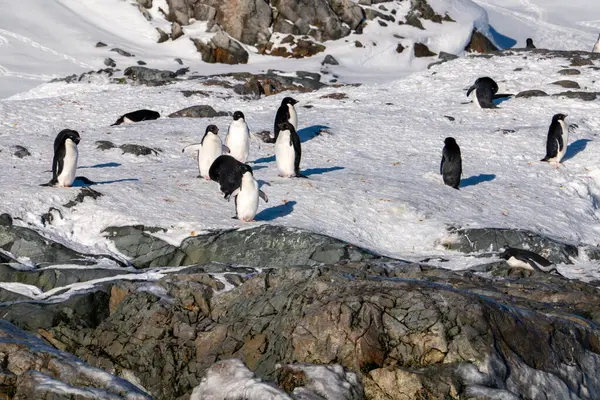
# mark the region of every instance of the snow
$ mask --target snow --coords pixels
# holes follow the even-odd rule
[[[430,0],[435,12],[452,16],[458,22],[439,24],[424,20],[427,31],[396,23],[384,28],[371,21],[362,35],[353,34],[337,42],[326,42],[327,52],[309,59],[293,60],[251,54],[249,66],[205,65],[187,38],[156,45],[156,26],[167,29],[157,10],[165,1],[155,1],[151,12],[155,18],[150,24],[129,1],[59,0],[37,8],[32,0],[23,0],[0,15],[0,97],[11,96],[0,101],[0,146],[3,156],[1,212],[9,212],[18,224],[37,228],[46,236],[83,252],[121,256],[112,242],[101,233],[106,227],[139,224],[166,229],[153,235],[177,245],[185,238],[215,229],[232,228],[245,229],[266,223],[306,229],[340,238],[384,255],[417,261],[427,257],[449,259],[438,265],[458,270],[483,261],[444,249],[450,240],[448,226],[526,228],[571,243],[597,245],[600,241],[600,168],[595,157],[599,147],[596,135],[600,124],[596,103],[552,97],[504,100],[497,110],[480,110],[467,103],[464,90],[483,74],[493,77],[504,94],[539,88],[551,94],[564,90],[550,83],[565,78],[557,73],[569,61],[530,54],[491,58],[467,57],[425,69],[435,58],[414,59],[410,46],[417,41],[426,43],[432,50],[459,53],[474,26],[499,44],[520,43],[532,36],[539,46],[586,49],[596,41],[595,25],[569,5],[576,19],[561,19],[557,2],[510,2],[454,0]],[[223,138],[231,117],[205,119],[163,118],[170,113],[195,104],[209,104],[217,110],[243,111],[252,133],[272,129],[274,115],[283,97],[296,97],[303,156],[300,171],[310,179],[278,178],[273,145],[251,141],[250,160],[261,189],[269,195],[269,204],[260,203],[256,223],[233,221],[234,205],[223,200],[216,183],[199,180],[196,161],[180,151],[188,144],[199,142],[208,123],[218,124]],[[101,68],[104,57],[113,57],[123,68],[142,58],[151,67],[174,69],[181,67],[173,59],[180,56],[193,74],[278,69],[292,76],[296,70],[320,71],[325,53],[334,55],[341,65],[329,66],[325,81],[336,75],[341,83],[362,82],[361,86],[330,87],[313,93],[285,93],[248,101],[219,86],[205,86],[193,79],[162,87],[116,85],[99,78],[91,83],[43,83],[46,79]],[[63,128],[77,129],[82,136],[78,173],[99,183],[93,188],[104,195],[66,210],[62,205],[74,198],[80,188],[41,188],[39,184],[49,181],[54,136]],[[558,170],[538,161],[544,156],[546,134],[553,113],[568,113],[567,123],[579,125],[570,135],[570,149]],[[438,172],[444,137],[454,136],[462,149],[464,174],[460,192],[444,186]],[[569,277],[588,280],[600,278],[599,268],[582,253],[573,265],[559,265],[559,272]],[[50,293],[39,293],[33,288],[8,284],[2,286],[37,300],[65,296],[93,287],[97,281],[72,285]],[[134,143],[160,149],[158,155],[136,157],[117,150],[99,151],[94,142],[108,139],[117,145]],[[109,127],[121,114],[143,108],[158,110],[163,119]],[[584,67],[575,79],[588,91],[600,91],[600,72]],[[162,271],[148,271],[144,274],[125,274],[108,279],[161,279]],[[63,212],[45,227],[39,217],[53,206]],[[22,159],[11,156],[13,145],[26,146],[33,156]],[[184,97],[180,91],[201,89],[213,93],[209,98]],[[203,21],[194,23],[183,30],[208,38]],[[115,46],[137,55],[129,60],[108,50]],[[339,92],[349,95],[347,100],[322,99],[322,95]],[[400,16],[406,13],[407,2],[389,4]],[[399,41],[407,48],[400,55],[394,50]],[[354,40],[360,40],[365,48],[354,48]],[[94,48],[99,39],[110,46]],[[33,19],[44,20],[44,24],[27,23]],[[586,5],[590,8],[600,11],[600,5]]]

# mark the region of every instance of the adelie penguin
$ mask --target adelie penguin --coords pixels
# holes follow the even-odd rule
[[[545,258],[532,251],[509,247],[499,254],[499,257],[506,260],[508,265],[513,268],[519,268],[541,272],[549,273],[550,272],[554,272],[559,275],[561,275],[557,270],[555,265]]]
[[[286,121],[278,125],[279,133],[275,145],[276,164],[280,172],[279,177],[300,177],[305,178],[307,177],[299,173],[299,168],[301,157],[301,146],[299,137],[294,127],[291,123]]]
[[[440,173],[442,176],[445,184],[459,190],[459,188],[462,172],[462,162],[460,149],[454,138],[449,137],[444,140],[445,145],[442,152],[442,158],[440,166]]]
[[[240,111],[236,111],[233,115],[233,120],[230,125],[228,131],[225,141],[226,146],[230,149],[230,155],[237,159],[240,162],[244,163],[248,160],[249,152],[249,145],[250,137],[248,125],[246,123],[244,114]]]
[[[566,153],[568,137],[568,128],[563,120],[568,116],[560,113],[554,115],[548,131],[546,146],[546,156],[541,161],[549,162],[558,165]]]
[[[600,53],[600,34],[598,38],[598,39],[595,44],[592,50],[592,53]]]
[[[294,106],[298,101],[290,97],[285,97],[282,101],[280,106],[277,111],[274,126],[274,137],[276,143],[280,130],[280,125],[284,122],[289,122],[297,131],[298,124],[298,120],[297,113]]]
[[[216,125],[209,125],[206,129],[205,133],[200,143],[187,146],[183,149],[183,152],[197,151],[198,163],[200,176],[207,180],[211,179],[209,174],[210,168],[213,163],[224,151],[228,152],[230,150],[225,146],[224,146],[218,134],[219,130]]]
[[[130,123],[139,122],[147,120],[155,120],[160,118],[160,114],[155,111],[144,109],[139,110],[125,114],[119,117],[116,122],[110,126],[116,126],[125,123]]]
[[[236,216],[239,220],[247,222],[253,221],[258,209],[259,198],[263,199],[268,204],[268,197],[263,191],[259,189],[257,181],[254,179],[252,169],[249,165],[243,164],[242,168],[235,170],[242,174],[240,186],[232,193],[235,202]]]
[[[80,136],[77,131],[69,129],[64,129],[56,136],[54,143],[54,152],[52,164],[52,178],[50,182],[41,186],[48,186],[71,187],[75,179],[78,160],[78,145],[80,141]]]
[[[484,109],[497,108],[497,106],[493,104],[493,100],[510,97],[513,95],[511,94],[497,94],[498,90],[498,85],[491,77],[480,77],[475,82],[467,91],[467,98],[474,92],[473,101],[478,107]]]
[[[241,186],[243,173],[248,170],[249,166],[246,164],[240,162],[230,155],[222,155],[217,157],[210,167],[209,172],[210,179],[218,183],[219,183],[220,189],[225,199],[229,201],[232,194]]]
[[[526,41],[526,49],[534,49],[537,47],[534,44],[532,39],[531,38],[527,38]]]

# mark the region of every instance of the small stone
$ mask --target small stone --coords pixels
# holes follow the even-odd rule
[[[360,48],[364,47],[363,46],[363,44],[359,41],[355,41],[355,47]]]
[[[181,65],[183,65],[183,62],[181,58],[175,58],[174,61]]]
[[[580,75],[581,73],[579,70],[575,69],[563,69],[558,71],[558,74],[565,75]]]
[[[31,155],[27,148],[24,147],[19,145],[15,145],[17,146],[14,146],[14,151],[13,155],[21,159]]]
[[[377,21],[379,25],[383,27],[387,27],[389,25],[383,21],[379,19]]]
[[[138,60],[137,63],[139,65],[143,65],[141,66],[146,65],[147,65],[147,63],[141,60]]]
[[[95,46],[95,47],[99,48],[101,47],[105,47],[108,45],[102,42],[97,42]]]
[[[99,140],[101,141],[96,141],[95,144],[97,145],[97,149],[105,151],[116,147],[112,142],[103,140]]]
[[[396,48],[396,52],[398,53],[402,53],[404,51],[405,47],[401,44],[399,43]]]
[[[444,117],[446,118],[450,121],[455,121],[455,118],[454,117],[445,115]]]
[[[119,48],[114,48],[109,51],[114,51],[121,55],[125,57],[134,57],[134,55],[133,54],[123,50]]]
[[[577,82],[569,80],[562,80],[554,82],[552,84],[560,86],[564,88],[575,89],[580,89],[580,85]]]
[[[173,22],[171,26],[171,39],[174,40],[175,40],[183,36],[184,34],[183,30],[181,26],[178,22]]]
[[[321,64],[324,65],[339,65],[339,63],[333,56],[328,54],[325,57]]]
[[[518,93],[515,97],[516,98],[521,98],[542,97],[547,96],[549,95],[545,92],[540,90],[525,90],[527,91],[522,91]]]
[[[161,29],[157,27],[156,29],[159,34],[159,38],[157,39],[157,43],[161,43],[165,42],[169,40],[169,35],[167,34]]]
[[[108,58],[108,57],[104,59],[104,64],[109,67],[116,67],[116,63],[112,58]]]
[[[340,100],[344,99],[348,99],[348,98],[347,94],[338,92],[339,93],[333,93],[321,96],[320,98],[323,99],[327,98],[332,99]]]

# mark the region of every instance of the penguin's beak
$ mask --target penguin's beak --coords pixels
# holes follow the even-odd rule
[[[472,85],[468,90],[466,96],[469,97],[470,93],[474,90],[476,89],[476,85]]]

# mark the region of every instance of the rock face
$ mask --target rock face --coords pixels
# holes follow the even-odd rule
[[[193,42],[197,49],[202,55],[202,61],[209,63],[242,64],[247,64],[249,55],[246,50],[238,43],[230,38],[224,32],[219,32],[206,43],[204,41],[197,39],[192,39]]]
[[[171,82],[176,79],[176,74],[171,71],[153,69],[141,66],[132,66],[125,69],[123,74],[137,84],[142,84],[150,86],[159,86]]]
[[[499,50],[488,38],[476,30],[473,30],[472,34],[471,39],[465,48],[465,50],[469,52],[486,53],[494,52]]]

